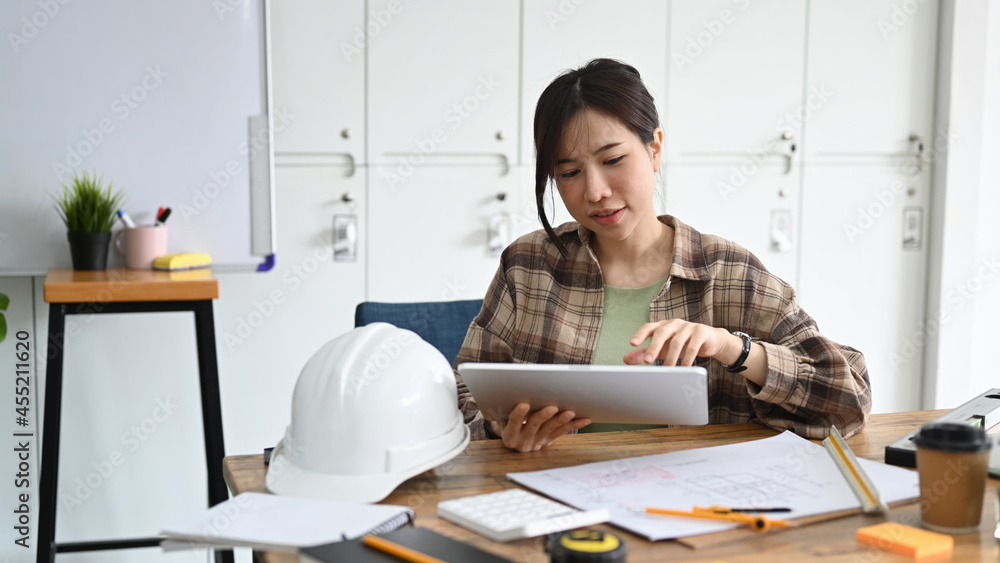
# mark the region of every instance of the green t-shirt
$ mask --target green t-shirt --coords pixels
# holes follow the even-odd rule
[[[604,308],[601,328],[595,348],[592,363],[596,365],[624,365],[623,356],[636,348],[629,343],[632,336],[641,325],[650,322],[649,306],[652,300],[659,294],[667,280],[667,275],[653,284],[638,288],[620,288],[604,285]],[[649,425],[602,423],[593,423],[579,431],[582,433],[661,428],[664,425]]]

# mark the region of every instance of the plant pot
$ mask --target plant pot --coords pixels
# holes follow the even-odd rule
[[[71,259],[74,270],[102,270],[106,269],[111,236],[111,232],[89,233],[79,233],[69,232],[67,234],[70,246]]]

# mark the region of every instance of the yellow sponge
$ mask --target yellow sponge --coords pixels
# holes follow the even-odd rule
[[[211,258],[207,253],[193,252],[181,253],[170,254],[158,257],[154,261],[153,268],[159,270],[179,270],[206,267],[211,264]]]
[[[886,549],[910,556],[919,561],[941,561],[949,559],[953,553],[954,541],[951,536],[921,529],[894,522],[886,522],[881,524],[861,528],[857,530],[856,537],[858,541],[876,546],[881,549]]]

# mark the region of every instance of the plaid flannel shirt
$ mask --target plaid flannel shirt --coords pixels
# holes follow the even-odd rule
[[[863,355],[858,350],[832,342],[820,333],[814,320],[796,303],[794,289],[768,271],[753,254],[729,240],[699,232],[667,214],[658,219],[674,229],[674,249],[667,283],[650,305],[651,321],[675,318],[748,333],[766,351],[768,371],[762,388],[738,374],[729,374],[718,360],[698,357],[697,364],[708,368],[709,423],[757,422],[776,429],[789,429],[806,438],[824,438],[833,424],[847,437],[865,425],[871,409],[870,384]],[[486,294],[483,308],[471,324],[454,366],[467,362],[494,362],[590,364],[603,317],[603,280],[600,267],[587,242],[592,232],[572,221],[555,229],[569,253],[564,259],[543,230],[516,239],[502,254],[500,266]],[[496,438],[457,372],[459,404],[474,439]]]

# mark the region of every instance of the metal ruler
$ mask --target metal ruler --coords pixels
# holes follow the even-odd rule
[[[936,419],[932,422],[956,422],[979,426],[984,429],[988,429],[1000,422],[1000,388],[993,388]],[[912,440],[919,430],[918,428],[885,447],[885,463],[909,467],[916,467],[916,447]]]

